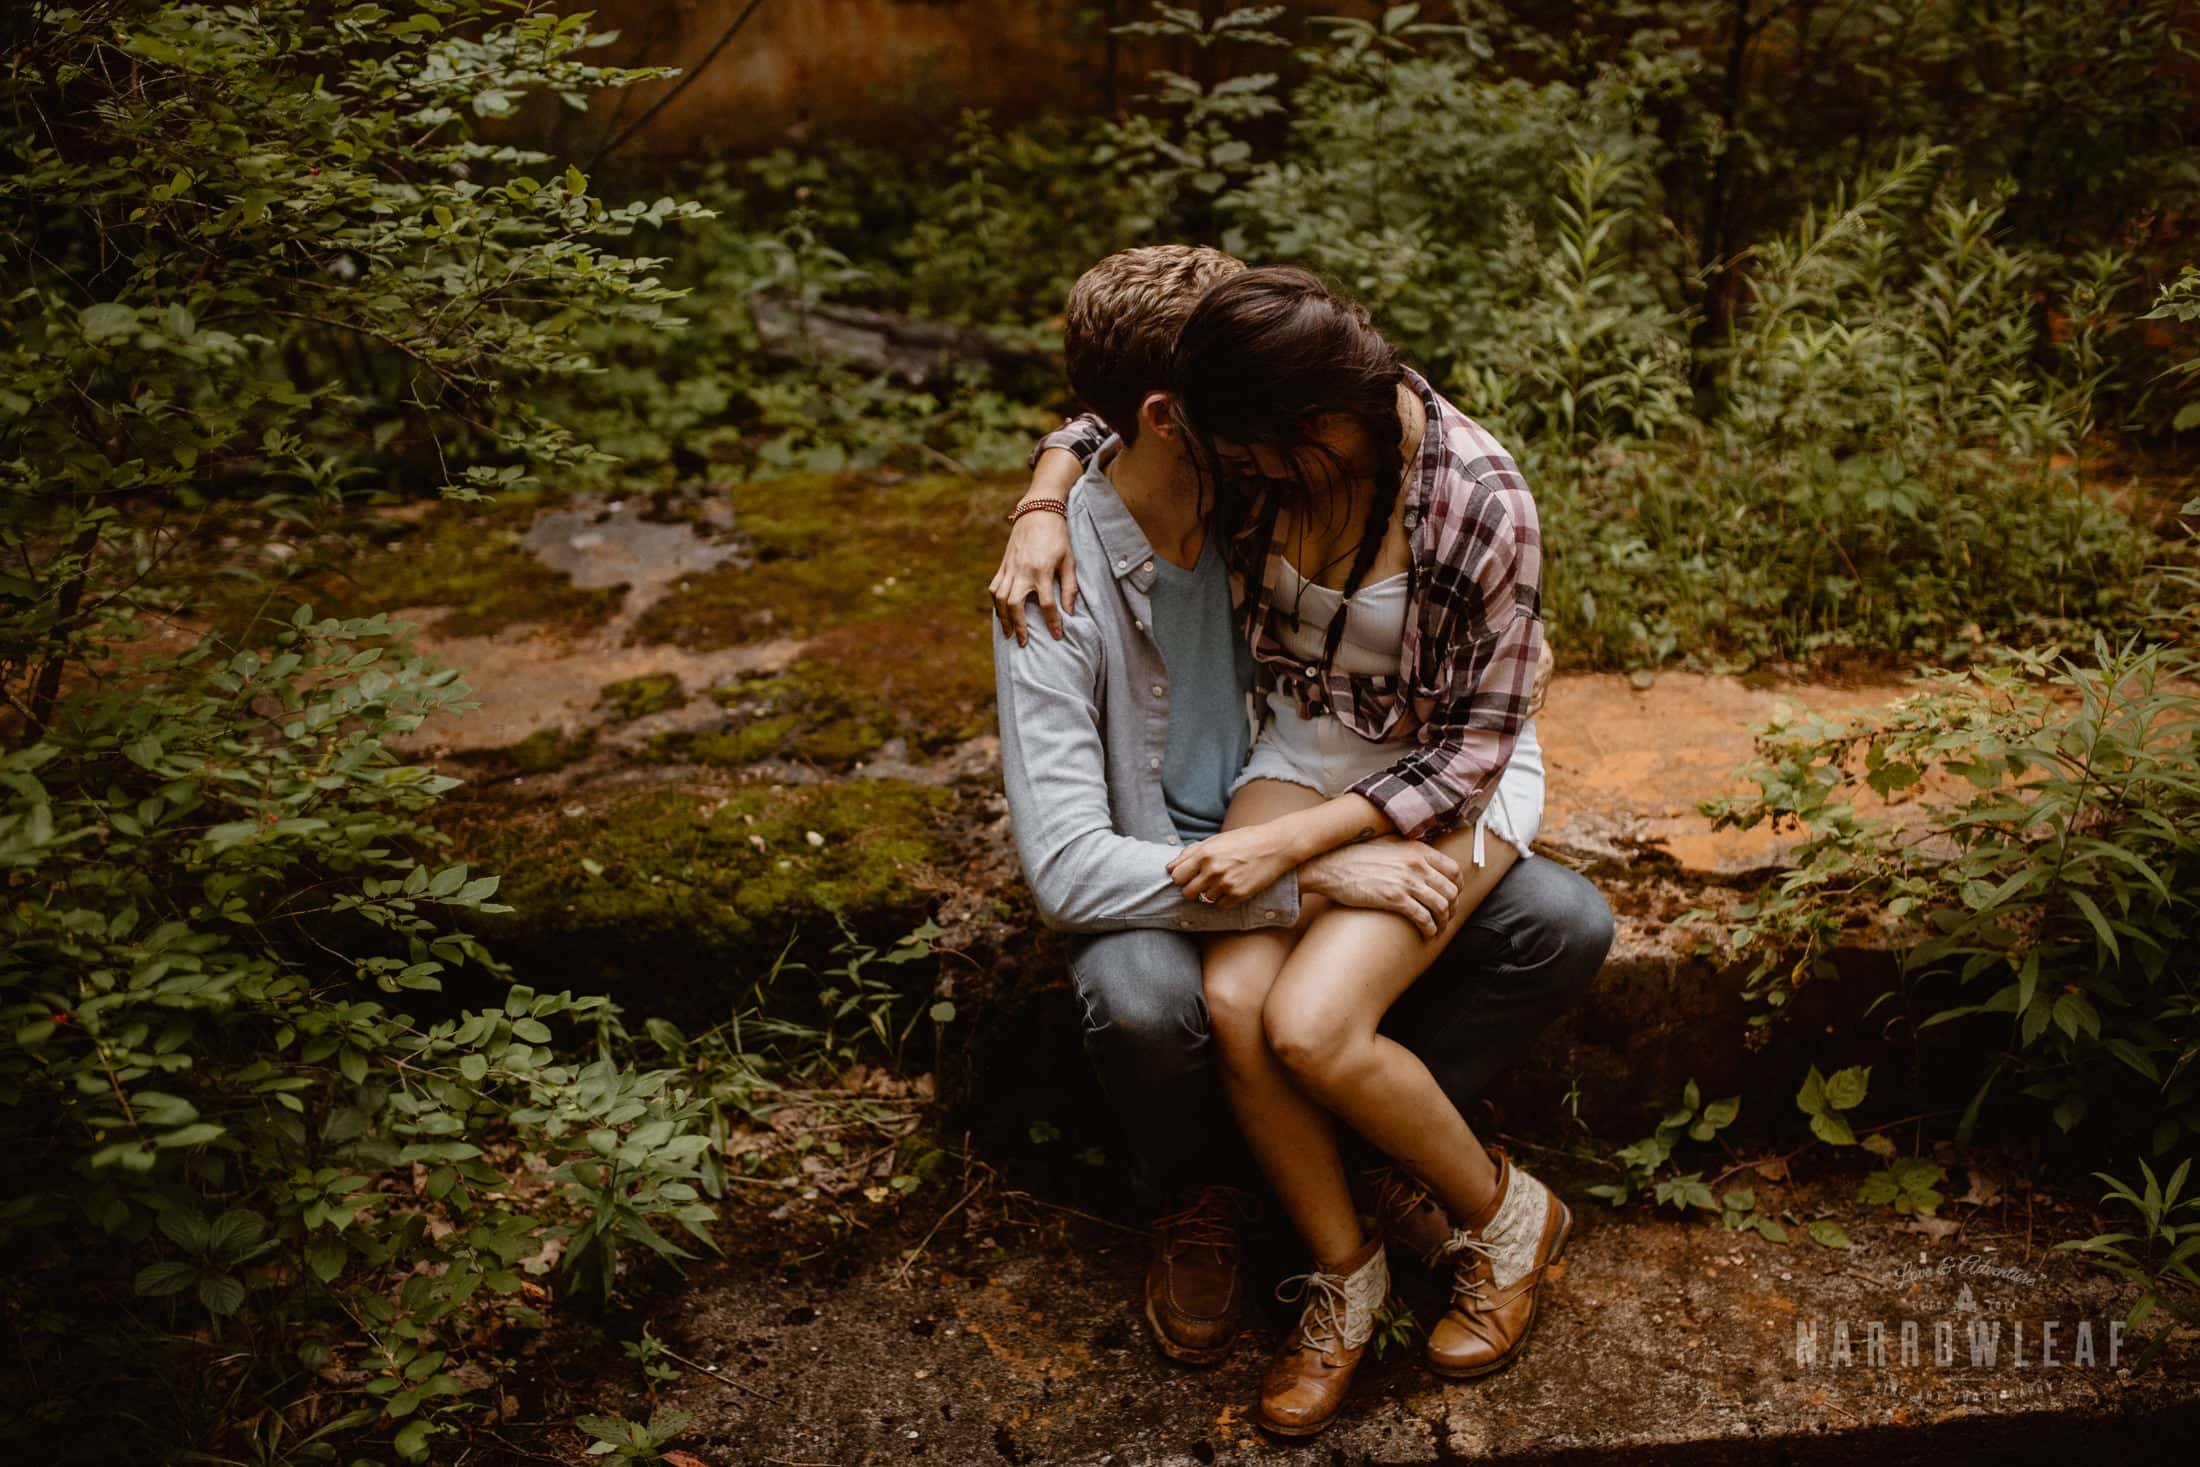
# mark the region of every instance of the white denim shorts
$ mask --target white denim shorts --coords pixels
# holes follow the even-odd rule
[[[1340,796],[1365,777],[1391,767],[1409,750],[1409,744],[1368,739],[1343,725],[1332,713],[1303,717],[1283,694],[1270,694],[1271,716],[1253,745],[1246,765],[1231,786],[1231,794],[1253,779],[1275,779],[1308,788],[1330,799]],[[1486,808],[1474,826],[1473,865],[1485,866],[1485,829],[1512,844],[1523,860],[1533,858],[1529,845],[1541,828],[1546,776],[1534,720],[1521,726],[1508,763]]]

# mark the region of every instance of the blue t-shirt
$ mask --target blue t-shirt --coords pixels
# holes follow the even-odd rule
[[[1151,590],[1152,632],[1168,672],[1171,687],[1170,718],[1162,771],[1162,791],[1173,825],[1187,842],[1218,833],[1229,801],[1229,786],[1246,762],[1250,739],[1246,700],[1253,674],[1251,654],[1235,625],[1227,576],[1211,530],[1194,567],[1185,570],[1157,554],[1154,558],[1156,577]]]

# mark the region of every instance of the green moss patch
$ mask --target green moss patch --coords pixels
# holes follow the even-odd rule
[[[786,758],[842,770],[870,756],[891,738],[905,739],[912,756],[933,754],[984,731],[990,719],[993,689],[988,625],[880,617],[828,630],[788,671],[711,690],[732,716],[726,727],[663,735],[651,743],[656,758],[720,765],[742,765],[770,758]]]
[[[835,913],[860,932],[891,939],[922,921],[933,901],[919,883],[947,851],[942,825],[953,795],[897,781],[862,781],[784,789],[750,788],[730,792],[664,787],[587,796],[585,815],[555,807],[509,819],[489,815],[458,835],[466,857],[505,874],[499,897],[516,909],[490,927],[500,953],[563,964],[575,984],[602,980],[744,982],[762,973],[790,937],[823,953],[838,939]]]
[[[1010,481],[933,477],[886,485],[846,476],[744,484],[734,489],[736,521],[753,542],[752,562],[683,579],[638,623],[636,638],[712,648],[783,637],[810,639],[803,656],[783,673],[713,691],[735,716],[727,727],[668,736],[652,747],[660,758],[737,766],[776,756],[841,769],[867,758],[891,739],[905,739],[914,755],[930,754],[984,731],[990,719],[993,689],[989,614],[984,589],[1003,543],[997,515],[1015,492]]]
[[[298,604],[311,604],[321,615],[364,615],[413,607],[442,608],[433,629],[446,636],[483,636],[526,622],[572,632],[602,624],[618,612],[625,588],[582,589],[523,550],[521,539],[547,500],[541,491],[504,494],[486,503],[409,506],[393,514],[346,508],[312,531],[242,509],[228,510],[231,547],[217,556],[169,564],[167,576],[180,605],[232,635],[245,635],[252,626],[283,625]],[[263,542],[281,544],[289,553],[277,560],[251,547]]]
[[[461,764],[492,777],[538,775],[556,772],[588,756],[594,751],[596,740],[595,730],[586,730],[577,736],[569,736],[559,727],[550,725],[515,743],[495,748],[462,751],[452,756]]]
[[[609,710],[614,723],[623,723],[683,705],[687,696],[680,679],[674,674],[651,674],[620,680],[606,685],[600,690],[598,705]]]
[[[920,618],[970,618],[983,630],[985,587],[1004,543],[999,516],[1015,497],[1013,481],[936,476],[888,484],[849,475],[837,477],[800,477],[740,484],[732,490],[737,527],[751,542],[751,564],[721,568],[683,578],[637,623],[635,639],[711,649],[787,637],[812,638],[834,626],[887,615],[907,625]]]
[[[540,502],[530,497],[493,506],[440,505],[380,544],[364,549],[326,578],[327,587],[345,606],[368,610],[420,606],[445,608],[434,627],[446,636],[485,636],[522,623],[539,623],[574,632],[603,623],[616,613],[626,594],[623,587],[582,589],[526,552],[519,543]]]

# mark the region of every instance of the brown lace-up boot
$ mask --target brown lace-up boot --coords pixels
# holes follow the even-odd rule
[[[1289,1291],[1296,1284],[1306,1300],[1300,1319],[1281,1344],[1264,1375],[1257,1411],[1258,1424],[1274,1433],[1293,1437],[1310,1435],[1324,1428],[1340,1407],[1374,1330],[1376,1312],[1387,1298],[1389,1281],[1382,1239],[1372,1238],[1334,1274],[1317,1270],[1284,1281],[1277,1294],[1288,1301],[1300,1295]]]
[[[1500,1369],[1516,1356],[1535,1320],[1540,1287],[1559,1261],[1573,1225],[1570,1210],[1538,1180],[1512,1164],[1501,1148],[1491,1147],[1498,1171],[1496,1196],[1483,1210],[1462,1222],[1442,1250],[1456,1261],[1451,1302],[1427,1337],[1426,1358],[1433,1371],[1448,1378],[1472,1378]]]
[[[1455,1228],[1441,1203],[1411,1174],[1390,1163],[1368,1168],[1357,1177],[1356,1197],[1392,1253],[1403,1253],[1434,1269],[1446,1265],[1445,1248]]]
[[[1155,1220],[1156,1245],[1144,1286],[1145,1313],[1159,1349],[1170,1359],[1189,1364],[1210,1364],[1225,1358],[1239,1333],[1243,1315],[1240,1221],[1246,1208],[1246,1195],[1237,1188],[1214,1184],[1179,1198],[1181,1205]]]

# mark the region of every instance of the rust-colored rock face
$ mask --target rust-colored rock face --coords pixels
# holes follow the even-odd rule
[[[1007,114],[1090,111],[1136,94],[1155,67],[1191,68],[1199,63],[1166,42],[1109,41],[1109,24],[1147,15],[1141,0],[764,0],[736,36],[633,141],[636,150],[674,154],[707,142],[739,147],[763,143],[814,127],[873,137],[900,136],[915,119],[952,118],[959,108],[992,108]],[[600,28],[619,30],[619,42],[602,55],[616,64],[676,66],[691,72],[746,9],[750,0],[603,0],[593,6]],[[1380,14],[1380,0],[1290,0],[1275,27],[1290,35],[1308,35],[1307,17]],[[620,126],[638,117],[676,81],[596,96],[596,116]],[[1204,63],[1229,68],[1229,57],[1215,54]]]
[[[654,151],[676,151],[707,139],[737,144],[758,142],[811,122],[862,129],[944,98],[963,106],[1080,106],[1104,94],[1100,46],[1085,47],[1083,61],[1070,44],[1077,7],[1064,0],[765,0],[753,19],[636,142]],[[694,66],[746,7],[748,0],[609,0],[596,8],[600,25],[622,31],[611,53],[620,63]],[[635,88],[625,115],[636,117],[672,83]],[[600,116],[617,111],[616,95],[598,96]]]

